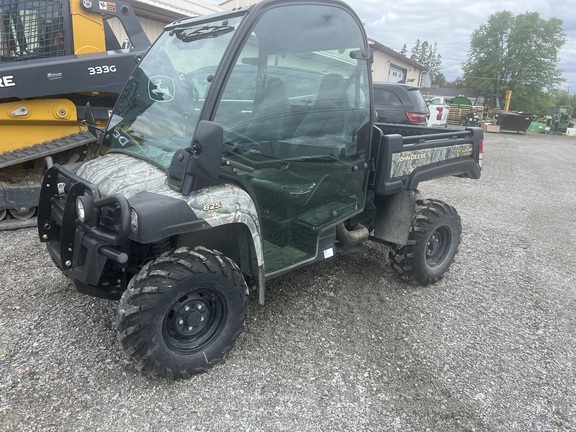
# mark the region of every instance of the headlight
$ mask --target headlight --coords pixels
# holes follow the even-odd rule
[[[132,232],[136,234],[138,231],[138,216],[135,210],[132,207],[131,211],[131,215],[130,219],[131,227]]]
[[[85,222],[85,208],[83,202],[79,199],[77,199],[76,202],[76,207],[77,215],[81,222]]]
[[[93,205],[92,204],[92,198],[89,196],[78,196],[76,199],[76,210],[79,221],[83,223],[90,221],[92,214]]]

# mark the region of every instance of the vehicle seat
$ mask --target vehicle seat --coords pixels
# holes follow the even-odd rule
[[[311,150],[316,154],[322,154],[321,148],[326,147],[326,154],[338,155],[344,146],[351,143],[354,135],[353,126],[353,112],[346,91],[346,80],[339,74],[327,74],[322,78],[314,104],[306,115],[296,131],[293,137],[314,137],[309,142]],[[302,155],[306,154],[306,149],[302,148]],[[308,143],[302,142],[305,147]]]
[[[346,82],[341,75],[333,74],[328,74],[322,78],[314,104],[296,131],[294,136],[321,136],[329,134],[334,135],[339,135],[344,127],[345,118],[350,109],[345,87]]]
[[[260,142],[273,142],[283,137],[285,120],[289,112],[289,100],[284,82],[278,78],[268,78],[263,97],[260,103],[257,107],[250,122],[246,128],[245,134],[254,140]]]

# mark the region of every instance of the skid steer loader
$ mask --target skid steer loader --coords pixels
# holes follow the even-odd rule
[[[41,163],[46,156],[50,155],[64,162],[88,158],[95,140],[82,123],[83,111],[76,108],[90,102],[99,125],[105,124],[117,98],[136,63],[138,56],[144,53],[150,43],[130,5],[120,1],[66,0],[1,0],[0,9],[0,229],[10,229],[32,224],[38,200]],[[112,30],[110,20],[119,20],[127,36],[127,41],[119,41]]]

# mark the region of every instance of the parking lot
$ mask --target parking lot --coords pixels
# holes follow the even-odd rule
[[[576,326],[574,316],[576,308],[576,180],[572,164],[576,157],[576,137],[511,134],[486,134],[483,177],[477,181],[454,178],[436,180],[420,185],[423,195],[447,201],[458,209],[463,223],[463,239],[457,259],[443,280],[430,287],[413,287],[401,282],[387,263],[386,247],[370,243],[361,252],[337,257],[269,282],[266,307],[259,306],[253,298],[246,328],[225,363],[206,374],[185,381],[171,382],[145,376],[123,357],[115,332],[116,303],[79,295],[52,264],[34,229],[0,232],[0,431],[341,431],[576,431]]]

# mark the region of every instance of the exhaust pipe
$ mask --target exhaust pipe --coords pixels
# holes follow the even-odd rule
[[[351,231],[347,229],[344,225],[344,223],[341,223],[336,226],[337,240],[346,246],[354,246],[358,245],[368,239],[369,235],[369,230],[364,226],[360,224],[356,225]]]

